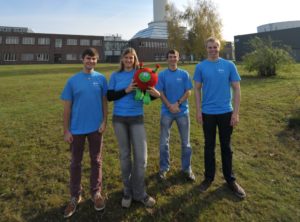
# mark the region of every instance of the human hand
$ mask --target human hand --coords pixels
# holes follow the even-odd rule
[[[153,87],[147,87],[149,88],[145,91],[147,92],[152,96],[157,98],[160,97],[160,92]]]
[[[196,120],[199,124],[203,124],[203,117],[201,112],[197,112],[196,116]]]
[[[180,112],[179,104],[177,102],[173,104],[169,104],[171,105],[168,107],[170,112],[172,113],[176,113]]]
[[[131,82],[129,85],[125,90],[126,93],[130,93],[131,92],[137,88],[137,83],[133,81],[135,80],[133,78]]]
[[[239,121],[239,114],[235,113],[232,113],[231,118],[230,125],[234,127],[238,125]]]
[[[103,134],[106,128],[106,122],[102,122],[102,123],[98,130],[99,133]]]
[[[64,141],[70,144],[73,142],[73,137],[70,131],[68,129],[66,132],[65,130],[64,137]]]

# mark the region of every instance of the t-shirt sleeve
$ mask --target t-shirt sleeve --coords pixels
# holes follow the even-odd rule
[[[236,82],[241,80],[240,76],[234,63],[230,61],[229,65],[230,67],[230,82]]]
[[[103,76],[103,84],[102,95],[106,96],[107,94],[108,87],[106,78]]]
[[[198,82],[202,83],[203,81],[202,77],[202,73],[200,64],[196,65],[196,68],[195,68],[193,80],[196,82]]]
[[[188,72],[185,72],[186,74],[185,89],[187,90],[191,90],[193,88],[192,81]]]
[[[116,83],[115,82],[115,74],[113,73],[110,78],[108,86],[108,90],[115,90]]]
[[[73,100],[72,89],[71,82],[72,81],[68,80],[63,90],[60,98],[63,100],[71,101]]]
[[[163,91],[164,87],[164,80],[163,75],[164,77],[163,72],[160,72],[158,76],[158,82],[155,87],[158,91]]]

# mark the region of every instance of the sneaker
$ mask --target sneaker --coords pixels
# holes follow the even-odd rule
[[[132,201],[132,197],[130,196],[124,195],[121,202],[121,206],[125,208],[129,208],[131,205]]]
[[[105,207],[105,199],[102,197],[100,192],[97,192],[92,199],[92,200],[94,203],[94,208],[96,211],[100,211],[104,209]]]
[[[167,175],[167,171],[159,171],[158,175],[159,177],[159,179],[164,180],[166,180]]]
[[[184,172],[186,179],[193,182],[195,181],[195,176],[193,172],[191,171],[187,172]]]
[[[141,201],[145,206],[145,207],[149,207],[149,208],[153,207],[156,203],[155,199],[148,195]]]
[[[246,196],[246,194],[244,190],[238,183],[234,181],[234,182],[228,184],[229,188],[233,191],[236,196],[242,199],[244,199]]]
[[[201,183],[199,189],[200,192],[204,192],[211,186],[212,182],[212,181],[208,179],[204,179]]]
[[[81,196],[77,197],[79,198],[75,197],[71,197],[71,200],[66,207],[64,213],[64,218],[68,218],[72,216],[75,213],[77,205],[79,204],[81,200]]]

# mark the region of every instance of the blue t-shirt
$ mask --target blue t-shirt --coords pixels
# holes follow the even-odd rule
[[[158,78],[158,84],[157,82],[156,88],[158,91],[162,91],[168,100],[171,104],[175,103],[184,95],[186,91],[191,90],[193,86],[191,80],[187,71],[177,68],[177,69],[173,71],[169,69],[166,69],[160,72]],[[180,116],[188,113],[189,112],[188,105],[188,101],[186,100],[178,107],[180,108],[180,112],[175,114],[171,113],[164,103],[162,103],[161,110],[161,115],[178,116]]]
[[[143,102],[139,100],[140,101],[138,101],[134,99],[135,95],[135,91],[132,91],[118,100],[114,100],[114,103],[113,114],[119,116],[134,116],[143,115]],[[132,81],[134,74],[136,70],[135,69],[128,72],[127,71],[117,72],[113,73],[110,78],[109,83],[108,89],[117,91],[125,89],[129,86]]]
[[[80,72],[69,78],[61,95],[61,99],[64,100],[71,101],[72,103],[70,123],[70,132],[75,135],[85,134],[97,131],[102,123],[103,119],[103,111],[102,102],[103,96],[106,96],[107,92],[107,83],[106,79],[103,75],[95,71],[90,74]]]
[[[202,83],[202,112],[206,114],[221,114],[229,112],[233,110],[231,102],[231,83],[240,81],[241,79],[238,73],[235,65],[230,61],[220,58],[218,60],[214,61],[205,60],[197,65],[195,71],[193,80],[196,82]]]

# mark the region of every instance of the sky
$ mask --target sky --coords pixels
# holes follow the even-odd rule
[[[28,27],[37,33],[77,34],[84,35],[118,35],[127,41],[139,31],[148,27],[148,23],[153,21],[153,0],[0,0],[0,26],[7,26]],[[300,15],[299,11],[300,5],[300,0],[211,0],[215,5],[223,25],[222,33],[225,40],[233,42],[234,36],[253,33],[257,33],[257,26],[270,23],[286,21],[300,20]],[[189,3],[193,3],[193,0],[169,0],[174,3],[179,10],[183,10]]]

